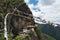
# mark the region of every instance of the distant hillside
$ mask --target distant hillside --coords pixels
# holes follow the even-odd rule
[[[54,28],[52,25],[44,24],[38,24],[41,29],[42,32],[51,36],[55,38],[57,39],[55,40],[60,40],[60,27],[58,27]]]

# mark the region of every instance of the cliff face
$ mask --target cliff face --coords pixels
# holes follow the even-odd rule
[[[10,21],[10,25],[9,22],[9,18],[8,16],[8,21],[7,19],[8,23],[7,22],[8,25],[8,30],[12,32],[13,34],[17,35],[18,35],[18,32],[23,31],[23,28],[27,28],[27,26],[35,26],[35,23],[33,19],[32,14],[27,5],[26,4],[26,3],[23,4],[18,7],[19,12],[16,11],[14,14],[16,15],[12,15],[11,19]],[[10,17],[11,15],[9,15]],[[15,33],[16,33],[17,34],[15,34]]]
[[[19,30],[30,25],[31,25],[35,26],[33,25],[35,24],[33,19],[32,14],[27,5],[26,4],[26,3],[23,4],[18,7],[19,9],[18,10],[22,12],[19,12],[15,13],[21,16],[14,16],[14,14],[11,20],[11,23],[12,27],[18,28]]]
[[[17,1],[17,0],[7,0],[7,2],[5,1],[4,2],[1,2],[1,4],[0,4],[0,12],[4,14],[3,17],[5,17],[7,13],[13,13],[13,15],[8,15],[8,17],[7,17],[7,29],[8,29],[8,33],[12,33],[15,38],[16,35],[19,35],[19,32],[21,32],[21,31],[23,32],[24,29],[28,29],[28,27],[27,26],[35,26],[35,23],[32,15],[32,13],[26,4],[26,3],[23,2],[23,0],[19,0]],[[0,19],[2,19],[2,20],[0,20],[1,21],[0,23],[2,25],[0,26],[1,27],[1,26],[4,26],[3,22],[4,23],[4,21],[2,21],[2,20],[5,20],[1,18]],[[13,13],[14,9],[17,8],[18,11],[16,11]],[[34,28],[32,27],[31,28],[29,27],[29,29]],[[1,9],[3,9],[1,10]],[[3,24],[3,25],[2,24]],[[4,27],[3,27],[4,28]]]

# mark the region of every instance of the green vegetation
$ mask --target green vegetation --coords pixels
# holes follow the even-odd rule
[[[46,34],[42,33],[40,27],[36,27],[35,30],[37,35],[39,39],[40,40],[46,40],[44,39],[49,40],[56,40],[56,39]]]
[[[41,36],[42,34],[42,40],[46,40],[44,39],[49,40],[56,40],[56,39],[46,34],[42,33]]]
[[[23,36],[18,36],[14,39],[17,40],[23,40],[27,39],[29,35],[21,35]]]
[[[41,38],[41,31],[39,27],[35,27],[35,31],[39,39],[40,40],[41,40],[42,36]]]
[[[4,14],[0,13],[0,17],[3,17]]]
[[[0,40],[5,40],[5,38],[3,34],[0,34]],[[7,39],[12,40],[12,38],[9,34],[9,38]]]
[[[30,36],[34,35],[34,33],[31,29],[30,32],[27,34]]]
[[[3,35],[0,34],[0,40],[5,40]]]
[[[37,35],[39,39],[40,40],[46,40],[44,39],[49,40],[57,40],[52,37],[48,35],[41,32],[39,27],[36,27],[35,30]],[[17,35],[14,39],[15,40],[29,40],[27,39],[35,34],[33,33],[35,32],[31,31],[29,33],[21,36]],[[0,36],[0,40],[5,40],[4,36],[3,35],[2,33]],[[9,40],[12,40],[12,38],[9,34]],[[2,29],[2,31],[3,31],[3,30]]]
[[[8,23],[7,23],[7,25],[9,27],[11,26],[11,28],[10,31],[8,31],[8,38],[10,40],[14,39],[14,40],[28,40],[29,37],[31,38],[32,37],[33,38],[34,35],[34,32],[33,31],[31,31],[29,33],[21,36],[19,36],[19,34],[18,34],[20,30],[18,28],[20,28],[20,27],[24,27],[21,24],[24,24],[24,23],[21,23],[21,20],[18,21],[15,21],[13,20],[17,26],[13,26],[15,24],[12,22],[12,24],[10,24],[11,23],[11,15],[9,15],[9,17],[7,19],[9,19],[9,20],[7,20]],[[24,0],[6,0],[6,1],[0,2],[0,16],[1,17],[0,20],[5,20],[3,19],[4,17],[7,13],[12,13],[14,11],[15,8],[19,9],[20,7],[17,6],[19,6],[22,5],[24,3]],[[42,39],[45,40],[46,39],[46,40],[56,40],[54,38],[46,34],[44,34],[41,31],[40,27],[35,27],[35,32],[36,32],[37,36],[39,38],[39,40],[42,40]],[[4,33],[4,30],[2,30],[0,29],[0,40],[5,40],[5,38],[4,38],[4,34],[3,34]],[[24,7],[23,7],[23,10],[21,10],[25,12],[25,11],[28,11],[29,12],[29,10],[25,7],[26,9],[24,9]],[[11,35],[9,33],[11,32],[14,35],[14,38],[11,37]],[[29,18],[24,16],[25,14],[22,13],[23,14],[23,18],[20,19],[23,19],[24,17],[26,18]],[[19,17],[15,17],[15,19],[17,19],[18,20],[19,19]],[[17,14],[17,12],[14,12],[15,14]],[[4,21],[2,22],[3,25],[5,25],[3,24]],[[19,15],[20,13],[18,14]],[[26,16],[28,16],[26,15]],[[39,19],[41,19],[39,18]],[[23,21],[25,20],[25,19]],[[11,30],[13,30],[11,31]],[[21,7],[22,8],[22,7]],[[27,10],[26,9],[27,9]],[[17,16],[17,15],[16,15]],[[49,22],[50,23],[50,22]],[[21,23],[21,24],[20,24]],[[18,24],[19,24],[19,25]],[[18,28],[17,28],[18,27]],[[9,29],[9,28],[8,29]],[[57,31],[57,30],[56,30]]]

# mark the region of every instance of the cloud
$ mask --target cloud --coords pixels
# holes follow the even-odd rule
[[[40,10],[38,6],[33,4],[28,4],[30,3],[26,2],[28,6],[33,14],[33,16],[37,16],[35,17],[39,16],[40,18]]]
[[[41,10],[37,7],[32,9],[35,10],[37,12]]]
[[[38,7],[39,6],[41,11],[45,13],[44,17],[43,18],[47,20],[51,21],[55,23],[60,24],[60,15],[59,17],[60,13],[60,0],[54,0],[55,2],[53,4],[49,5],[44,4],[44,5],[40,2],[38,3]],[[42,0],[42,1],[43,1],[44,0]],[[44,2],[45,4],[45,1]],[[49,2],[50,4],[50,1]]]
[[[56,1],[54,0],[40,0],[40,3],[42,3],[42,5],[47,5],[45,6],[50,5],[51,5]]]
[[[33,14],[33,16],[40,17],[43,19],[47,19],[45,20],[50,21],[54,23],[60,24],[60,0],[38,0],[38,1],[37,5],[32,4],[34,3],[30,4],[29,1],[25,3],[29,4],[28,5]],[[39,10],[40,10],[40,11],[39,12]]]
[[[31,0],[23,0],[27,3]]]

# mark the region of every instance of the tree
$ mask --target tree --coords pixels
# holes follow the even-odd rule
[[[9,14],[6,13],[12,13],[13,14],[14,13],[14,9],[18,7],[20,5],[24,3],[24,0],[2,0],[4,1],[0,0],[0,12],[1,14],[0,15],[3,19],[5,17],[4,21],[5,29],[7,25],[6,26],[7,18]],[[9,19],[11,19],[12,16],[10,16]],[[7,29],[4,30],[6,31]],[[9,21],[10,24],[10,20]],[[6,40],[8,40],[7,38]]]

